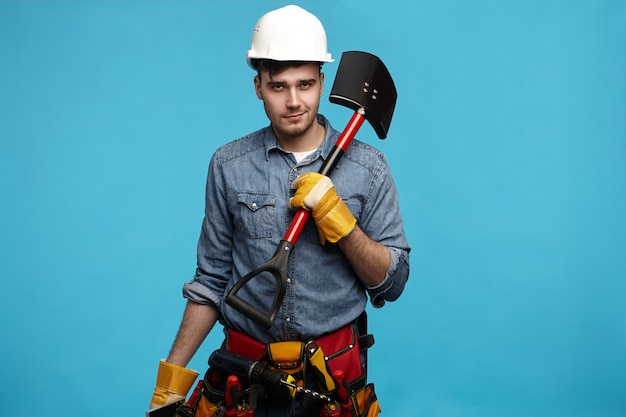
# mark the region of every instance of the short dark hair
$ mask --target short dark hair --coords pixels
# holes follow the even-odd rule
[[[319,62],[299,61],[280,61],[265,59],[252,59],[251,63],[254,69],[257,70],[259,77],[261,74],[261,72],[265,71],[269,72],[270,78],[275,74],[278,74],[282,72],[291,67],[298,67],[307,64],[318,64],[320,73],[323,63]]]

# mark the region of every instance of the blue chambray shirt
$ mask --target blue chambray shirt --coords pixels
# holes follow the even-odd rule
[[[409,274],[409,246],[404,232],[395,185],[386,159],[382,153],[367,144],[354,139],[330,175],[338,193],[344,200],[366,235],[387,247],[391,255],[391,263],[383,283],[367,289],[358,278],[338,246],[331,244],[322,245],[312,218],[307,222],[288,260],[288,287],[278,315],[270,330],[261,327],[225,303],[223,298],[238,280],[270,259],[282,239],[296,211],[288,207],[288,200],[293,194],[290,185],[297,176],[308,171],[318,171],[333,147],[339,135],[324,116],[318,114],[318,122],[326,127],[326,137],[321,146],[298,164],[293,155],[281,149],[270,126],[220,147],[211,158],[207,180],[205,214],[197,251],[197,269],[194,278],[183,286],[183,295],[190,300],[202,304],[214,304],[220,311],[220,322],[224,325],[241,331],[265,343],[286,340],[307,340],[337,329],[357,319],[365,309],[368,295],[374,307],[382,307],[385,302],[397,299],[403,290]],[[275,279],[266,272],[251,280],[236,294],[263,312],[268,312],[275,293]]]

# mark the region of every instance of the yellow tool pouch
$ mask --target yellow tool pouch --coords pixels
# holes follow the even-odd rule
[[[228,330],[224,346],[227,350],[254,360],[257,360],[267,364],[271,368],[292,375],[299,383],[302,379],[305,365],[304,356],[304,347],[302,342],[298,341],[287,341],[270,343],[266,345],[240,332],[233,330]]]
[[[381,411],[374,389],[374,385],[370,383],[354,393],[350,396],[352,404],[352,416],[357,417],[376,417]]]
[[[176,417],[209,417],[213,415],[217,409],[223,402],[223,397],[224,393],[213,389],[207,382],[207,377],[210,377],[208,371],[204,380],[200,381],[190,398],[189,401],[178,407],[176,414]]]
[[[204,379],[199,382],[189,401],[178,407],[175,417],[213,417],[225,415],[225,404],[224,398],[225,392],[215,388],[211,385],[217,382],[216,378],[222,378],[209,369],[206,374]],[[232,411],[233,414],[226,414],[236,417],[254,417],[254,409],[249,407],[247,402],[246,404],[235,404]],[[246,400],[251,400],[247,396]]]
[[[303,357],[303,344],[298,341],[287,341],[283,342],[276,342],[267,345],[267,356],[269,365],[274,369],[282,371],[292,375],[301,372],[303,369],[304,364]]]

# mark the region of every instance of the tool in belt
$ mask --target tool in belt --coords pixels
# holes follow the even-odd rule
[[[211,355],[208,361],[209,365],[238,377],[251,384],[269,385],[286,387],[289,391],[291,396],[295,397],[296,392],[306,394],[327,402],[335,402],[332,397],[322,393],[297,385],[293,376],[283,372],[273,370],[268,366],[259,362],[223,349],[217,349]]]

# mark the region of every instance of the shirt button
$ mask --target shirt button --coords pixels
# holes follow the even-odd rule
[[[258,207],[257,206],[257,203],[254,203],[253,201],[252,206],[254,208]]]
[[[293,283],[292,282],[291,278],[287,278],[287,283],[289,284]]]
[[[287,323],[291,322],[291,320],[288,316],[285,320]]]

